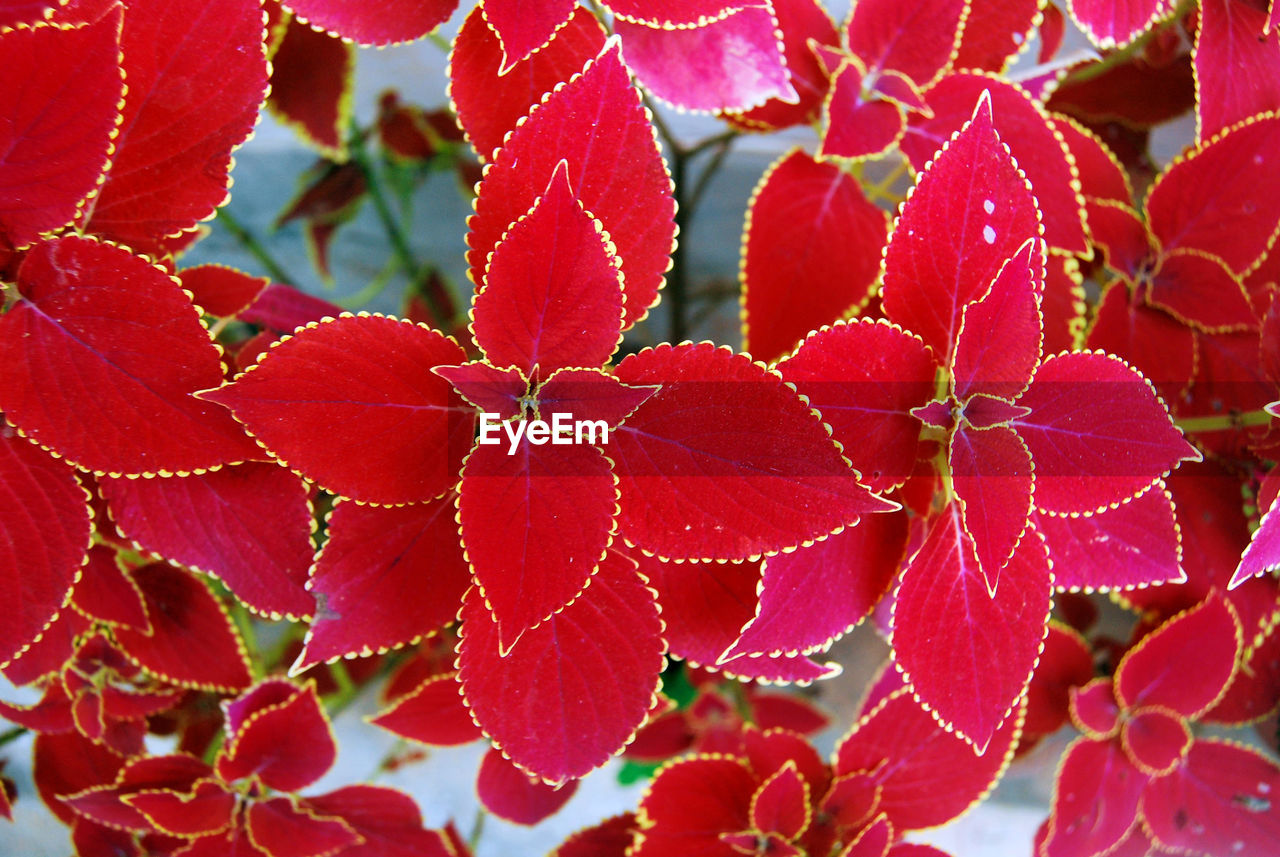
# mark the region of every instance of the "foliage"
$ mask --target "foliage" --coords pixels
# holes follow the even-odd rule
[[[33,732],[37,797],[68,827],[78,856],[437,857],[472,853],[452,824],[432,830],[407,794],[367,782],[312,794],[339,751],[330,720],[368,687],[385,703],[370,725],[427,747],[488,742],[475,785],[489,813],[530,826],[560,810],[586,775],[620,754],[649,785],[636,808],[567,839],[559,857],[747,855],[936,856],[914,833],[961,816],[1050,735],[1072,730],[1034,855],[1273,854],[1280,846],[1275,714],[1280,705],[1280,424],[1280,39],[1276,11],[1255,0],[1074,0],[1065,12],[1098,51],[1062,55],[1065,11],[1043,0],[859,0],[840,25],[817,0],[646,0],[339,3],[325,0],[35,0],[0,4],[0,279],[0,411],[0,594],[0,668],[38,702],[0,702],[9,740]],[[296,289],[268,247],[226,212],[234,158],[265,107],[322,155],[278,220],[302,222],[319,273],[329,278],[334,237],[368,203],[393,251],[351,312]],[[685,340],[719,299],[690,277],[684,240],[711,178],[738,137],[798,127],[809,136],[765,169],[746,210],[739,277],[742,343]],[[447,108],[388,92],[367,127],[351,115],[356,47],[427,39],[456,13]],[[840,672],[827,651],[868,616],[891,650],[829,761],[812,742],[832,721],[803,696],[763,685],[807,685]],[[470,302],[405,236],[414,187],[448,170],[475,202],[466,233]],[[211,229],[225,229],[256,256],[266,276],[182,258]],[[716,115],[726,130],[692,145],[673,137],[655,103]],[[1195,135],[1169,164],[1150,155],[1152,132],[1191,111]],[[405,285],[400,316],[363,311],[391,281]],[[1204,726],[1258,729],[1226,739]],[[1104,600],[1128,611],[1099,624]]]

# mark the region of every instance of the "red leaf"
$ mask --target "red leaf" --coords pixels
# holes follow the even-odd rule
[[[1178,248],[1162,256],[1158,271],[1153,275],[1147,298],[1149,303],[1166,311],[1185,324],[1199,329],[1217,332],[1256,328],[1257,322],[1247,294],[1238,277],[1230,271],[1222,260],[1207,253],[1189,248]]]
[[[661,622],[652,593],[635,574],[635,563],[621,554],[610,553],[584,595],[540,626],[527,632],[507,657],[500,656],[497,629],[475,587],[464,601],[462,641],[459,652],[459,677],[469,706],[484,731],[518,766],[552,783],[582,776],[620,750],[643,721],[652,704],[662,666]]]
[[[1036,534],[1027,534],[1002,573],[992,596],[975,559],[972,540],[964,533],[955,507],[937,518],[923,546],[903,572],[895,595],[892,638],[895,662],[916,695],[939,719],[982,753],[1024,693],[1043,644],[1050,607],[1051,578],[1044,546]]]
[[[623,287],[617,260],[611,250],[609,238],[600,234],[598,221],[581,206],[567,180],[568,162],[560,160],[544,192],[523,217],[512,225],[493,250],[472,306],[474,343],[496,367],[516,366],[528,377],[544,378],[559,369],[575,366],[598,366],[608,362],[619,342],[623,320]]]
[[[1280,784],[1280,771],[1270,759],[1249,748],[1210,739],[1200,739],[1193,744],[1186,761],[1170,775],[1153,780],[1142,795],[1141,810],[1144,822],[1161,848],[1199,854],[1267,854],[1280,839],[1280,807],[1274,795]]]
[[[1043,243],[1037,239],[1029,239],[1000,270],[987,291],[981,298],[963,309],[951,367],[953,393],[957,399],[964,401],[977,394],[997,397],[1011,401],[1018,398],[1026,389],[1040,360],[1043,325],[1040,309],[1040,298],[1044,291],[1045,252]]]
[[[901,688],[888,695],[863,716],[837,747],[834,771],[838,775],[869,771],[880,788],[879,811],[885,812],[897,831],[915,830],[941,825],[960,815],[983,796],[1006,768],[1020,724],[1021,716],[1008,717],[982,756],[975,756],[972,747],[956,735],[940,729],[932,717],[913,700],[909,691]]]
[[[248,323],[258,325],[280,334],[291,333],[298,327],[311,322],[317,322],[328,316],[338,316],[342,309],[329,302],[307,294],[289,285],[270,283],[250,306],[239,313],[239,318]]]
[[[670,180],[660,155],[646,113],[622,63],[615,43],[611,43],[583,71],[531,112],[528,120],[515,130],[481,183],[468,239],[471,276],[480,288],[489,256],[510,226],[531,209],[537,197],[543,194],[561,159],[568,161],[568,180],[583,208],[595,215],[616,245],[617,254],[623,261],[626,320],[628,326],[644,316],[657,297],[674,240],[674,207]]]
[[[458,541],[453,494],[429,502],[394,508],[371,507],[349,502],[337,503],[328,521],[328,540],[318,557],[308,586],[321,606],[307,636],[306,647],[294,667],[295,672],[343,656],[383,651],[417,641],[454,619],[471,577]]]
[[[111,13],[96,24],[77,28],[45,26],[3,32],[0,43],[5,59],[0,75],[0,127],[0,152],[0,231],[18,249],[36,241],[40,235],[60,228],[77,216],[86,198],[95,190],[109,163],[123,89],[118,53],[119,15]]]
[[[575,794],[579,782],[572,780],[560,787],[553,787],[531,777],[511,763],[496,749],[490,748],[482,761],[477,778],[476,789],[482,803],[490,812],[507,821],[528,826],[535,825],[554,814]]]
[[[450,77],[449,91],[460,123],[482,160],[491,160],[494,151],[502,145],[505,137],[541,98],[558,83],[567,80],[602,50],[606,35],[604,29],[588,9],[581,6],[548,43],[530,57],[514,63],[508,71],[502,72],[503,49],[492,27],[494,3],[486,3],[469,14],[454,41],[449,61]]]
[[[267,90],[267,68],[263,40],[263,14],[258,0],[177,0],[129,0],[119,43],[128,89],[112,167],[88,217],[87,230],[120,241],[143,253],[153,248],[164,237],[192,227],[212,214],[226,200],[232,151],[250,135]],[[210,75],[218,80],[218,86],[206,85]]]
[[[1099,48],[1123,47],[1149,28],[1154,22],[1172,11],[1170,0],[1068,0],[1068,8],[1073,19]]]
[[[1249,545],[1245,550],[1228,586],[1233,589],[1250,579],[1280,568],[1280,503],[1273,502],[1272,506],[1263,516],[1257,530],[1253,534]]]
[[[1088,346],[1122,357],[1152,381],[1161,397],[1168,401],[1177,401],[1188,386],[1195,371],[1197,348],[1195,333],[1165,313],[1132,300],[1128,286],[1118,281],[1106,289],[1095,312],[1094,322],[1087,339]]]
[[[810,43],[831,46],[840,45],[839,33],[829,13],[819,0],[772,0],[772,6],[782,34],[783,54],[791,85],[799,97],[798,101],[792,102],[776,97],[768,100],[761,106],[742,113],[730,113],[724,116],[732,125],[754,130],[776,130],[798,124],[810,124],[818,119],[829,82],[825,68],[809,47]]]
[[[636,821],[635,814],[625,813],[574,833],[552,852],[548,857],[626,857],[627,852],[632,843]]]
[[[1067,150],[1074,158],[1081,184],[1081,191],[1086,197],[1096,200],[1110,200],[1126,205],[1132,204],[1134,197],[1127,174],[1114,154],[1093,131],[1071,117],[1053,114],[1050,118],[1053,129],[1062,136]],[[1089,226],[1096,240],[1097,232],[1091,220]]]
[[[901,106],[886,100],[867,100],[863,87],[867,75],[858,57],[848,57],[833,74],[833,83],[824,104],[825,129],[819,154],[824,157],[833,157],[857,160],[876,156],[898,143],[905,131],[906,123]]]
[[[78,610],[97,621],[126,627],[145,633],[150,633],[150,625],[141,591],[131,577],[124,573],[116,560],[116,551],[102,545],[96,545],[90,549],[88,559],[72,594],[72,604]]]
[[[879,252],[888,235],[889,215],[867,200],[858,181],[833,164],[816,161],[798,148],[774,163],[757,186],[750,205],[744,239],[742,274],[744,350],[769,363],[787,355],[808,332],[833,321],[864,299],[879,275]]]
[[[466,354],[455,342],[432,330],[381,316],[343,317],[308,326],[271,349],[255,366],[227,386],[201,393],[203,398],[226,406],[282,463],[337,494],[360,501],[390,504],[421,502],[441,495],[453,486],[461,459],[474,436],[474,418],[448,383],[430,372],[431,366],[461,363]]]
[[[11,723],[40,734],[58,734],[78,730],[84,734],[85,730],[79,727],[78,718],[73,710],[73,702],[60,682],[54,681],[46,687],[39,701],[30,705],[19,705],[0,700],[0,716]],[[91,699],[98,699],[97,695],[90,695]]]
[[[371,785],[353,785],[325,794],[304,798],[301,804],[325,815],[340,818],[365,839],[362,844],[349,847],[342,852],[343,857],[466,857],[448,846],[441,833],[423,828],[421,814],[414,800],[407,795],[394,789]]]
[[[0,518],[0,595],[8,606],[0,637],[0,665],[6,666],[39,638],[66,604],[86,557],[91,537],[91,516],[87,494],[71,468],[6,430],[0,434],[0,504],[5,511]]]
[[[1205,140],[1227,127],[1257,114],[1280,106],[1280,34],[1267,31],[1268,14],[1245,0],[1207,0],[1199,6],[1199,20],[1193,57],[1197,88],[1197,139]]]
[[[1235,673],[1241,646],[1240,627],[1234,612],[1223,598],[1211,595],[1201,605],[1179,614],[1151,633],[1124,655],[1116,669],[1115,678],[1116,698],[1124,708],[1133,709],[1143,706],[1162,706],[1192,720],[1221,697]]]
[[[100,486],[119,531],[147,551],[220,578],[238,599],[257,612],[273,616],[308,617],[315,612],[314,599],[303,589],[314,552],[311,540],[312,518],[305,485],[294,475],[274,464],[253,462],[200,475],[143,480],[102,478]]]
[[[132,662],[166,683],[200,689],[233,691],[247,686],[251,680],[248,663],[240,640],[224,608],[202,581],[190,573],[163,563],[154,563],[132,570],[131,576],[142,592],[151,626],[149,635],[124,627],[115,629],[116,641]]]
[[[206,264],[183,269],[177,273],[183,288],[191,293],[193,303],[209,315],[224,317],[235,317],[258,299],[269,286],[269,279],[264,277],[253,277],[234,268],[218,264]]]
[[[1120,843],[1137,822],[1139,798],[1149,778],[1129,762],[1117,742],[1079,738],[1070,746],[1061,760],[1057,774],[1046,842],[1041,853],[1046,857],[1071,857],[1108,853]]]
[[[1071,688],[1086,685],[1093,677],[1093,657],[1087,641],[1078,633],[1067,626],[1051,621],[1040,658],[1027,689],[1027,706],[1022,738],[1023,744],[1056,731],[1067,723]]]
[[[920,335],[944,361],[948,363],[965,304],[981,297],[1004,264],[1026,240],[1039,234],[1039,219],[1032,191],[993,129],[990,98],[981,98],[973,118],[955,136],[921,176],[911,196],[904,205],[886,251],[882,303],[887,317]]]
[[[1156,777],[1169,773],[1185,756],[1192,743],[1192,733],[1184,719],[1161,708],[1143,708],[1131,714],[1122,725],[1120,734],[1122,746],[1129,759],[1141,770]]]
[[[495,414],[502,420],[509,420],[522,415],[521,400],[529,390],[529,380],[518,368],[499,369],[484,361],[472,361],[458,366],[435,366],[432,371],[449,382],[465,400],[483,412]]]
[[[512,71],[518,63],[529,59],[531,55],[547,45],[570,20],[575,13],[575,0],[545,0],[532,4],[516,0],[486,0],[479,8],[485,22],[496,38],[503,55],[499,74],[504,75]],[[580,62],[572,71],[582,67]]]
[[[756,610],[756,594],[760,579],[759,563],[701,563],[679,564],[663,562],[657,558],[640,555],[637,559],[641,573],[655,590],[666,627],[664,637],[672,655],[701,666],[714,666],[725,651],[734,646],[744,626],[750,622]]]
[[[155,829],[171,836],[191,838],[223,832],[233,821],[233,815],[236,805],[236,796],[217,780],[206,779],[195,782],[187,794],[163,788],[142,790],[121,796],[121,802],[141,813]]]
[[[1033,507],[1034,469],[1030,453],[1015,431],[1007,426],[998,425],[983,429],[962,428],[952,434],[947,455],[963,528],[972,545],[976,561],[990,593],[995,593],[1002,569],[1011,558],[1030,525],[1028,519]]]
[[[840,857],[887,857],[895,836],[892,826],[886,817],[881,816],[861,831],[853,841],[840,853]]]
[[[44,629],[39,638],[30,644],[24,652],[3,669],[4,676],[15,685],[29,684],[39,679],[59,672],[74,653],[76,639],[90,629],[90,620],[76,610],[64,610]]]
[[[1280,634],[1273,629],[1243,655],[1241,665],[1223,697],[1207,712],[1200,717],[1202,721],[1232,725],[1240,725],[1257,721],[1274,712],[1280,701]]]
[[[1280,227],[1280,171],[1276,168],[1280,150],[1280,116],[1267,114],[1240,124],[1207,141],[1182,160],[1177,161],[1158,177],[1146,200],[1147,222],[1165,252],[1187,246],[1219,256],[1234,273],[1247,273],[1270,247]]]
[[[778,363],[777,371],[818,409],[855,468],[874,490],[885,490],[905,482],[914,470],[922,422],[910,412],[933,399],[935,367],[933,352],[916,336],[884,321],[859,320],[822,329],[808,336],[792,356]]]
[[[1044,536],[1054,568],[1054,584],[1060,590],[1093,592],[1134,589],[1156,584],[1185,582],[1186,577],[1181,560],[1179,529],[1175,517],[1173,500],[1161,479],[1153,487],[1131,501],[1093,515],[1081,516],[1056,516],[1034,513],[1033,519],[1036,529]]]
[[[869,71],[877,74],[882,70],[900,71],[921,88],[927,87],[951,62],[960,39],[967,4],[962,0],[914,0],[910,2],[895,0],[862,0],[854,8],[845,26],[850,51],[861,59]]]
[[[314,683],[299,688],[282,679],[270,679],[241,697],[241,701],[260,700],[260,704],[239,712],[238,722],[228,721],[228,740],[217,761],[217,774],[229,783],[253,774],[267,787],[284,792],[296,791],[314,782],[332,766],[337,750],[327,716],[317,696]]]
[[[669,558],[742,559],[779,551],[825,535],[855,522],[862,514],[894,508],[860,485],[811,410],[777,377],[743,356],[705,344],[660,347],[627,357],[617,368],[616,377],[629,384],[663,384],[663,388],[634,412],[612,438],[609,448],[621,494],[620,532],[632,543]]]
[[[760,106],[772,99],[793,102],[799,98],[789,79],[775,15],[769,6],[736,8],[718,19],[693,28],[679,29],[647,25],[621,19],[615,20],[615,32],[621,36],[625,61],[652,95],[682,110],[713,112],[743,112]]]
[[[721,844],[720,833],[750,830],[749,805],[758,783],[743,759],[707,756],[685,759],[663,768],[653,780],[639,806],[637,822],[643,834],[634,845],[633,857],[677,857],[681,855],[707,855],[711,857],[725,857],[737,853]]]
[[[803,651],[810,652],[829,645],[865,618],[889,589],[905,553],[907,540],[907,516],[901,512],[870,516],[856,526],[806,548],[768,558],[764,563],[758,608],[731,648],[725,653],[726,659],[737,655]]]
[[[560,370],[543,382],[537,391],[537,407],[540,414],[553,416],[559,413],[570,415],[579,420],[602,421],[611,427],[619,425],[660,388],[654,385],[636,387],[626,385],[605,371],[585,368]]]
[[[428,34],[450,17],[457,5],[456,0],[385,0],[376,5],[354,4],[340,0],[283,0],[283,4],[298,17],[312,26],[365,45],[385,45],[416,40]]]
[[[17,277],[21,300],[0,319],[0,360],[7,368],[0,383],[0,405],[9,420],[29,436],[82,468],[117,474],[196,470],[260,455],[238,427],[216,408],[190,397],[192,392],[221,382],[223,371],[218,351],[179,285],[145,260],[115,246],[80,237],[66,237],[39,245],[25,258]]]
[[[360,836],[343,819],[319,817],[306,807],[295,805],[290,798],[277,797],[266,800],[258,800],[250,805],[246,814],[246,830],[254,845],[273,857],[322,857],[342,852],[350,846],[360,843]]]
[[[356,50],[352,45],[309,27],[294,18],[289,20],[280,42],[271,58],[270,96],[267,104],[284,122],[299,131],[303,139],[317,148],[324,155],[335,160],[345,160],[346,150],[345,138],[351,118]]]
[[[1084,200],[1076,189],[1079,179],[1066,147],[1056,136],[1048,112],[1018,85],[988,74],[959,73],[946,76],[928,92],[928,104],[933,116],[914,115],[901,147],[917,169],[922,169],[936,150],[972,115],[973,107],[985,91],[990,94],[996,131],[1031,184],[1037,204],[1043,215],[1044,237],[1050,246],[1074,254],[1086,254],[1088,245],[1084,222]],[[1020,235],[1024,240],[1036,233]]]
[[[1031,411],[1012,424],[1027,445],[1036,464],[1035,503],[1041,510],[1059,514],[1090,513],[1134,497],[1182,462],[1200,460],[1200,454],[1182,437],[1148,380],[1119,359],[1099,352],[1058,354],[1042,362],[1028,391],[1017,402]]]
[[[71,824],[77,814],[60,797],[111,783],[125,760],[103,745],[92,742],[75,731],[59,735],[37,735],[34,740],[32,778],[41,799],[53,814],[65,824]]]
[[[617,18],[648,24],[652,26],[671,25],[700,26],[712,20],[721,18],[734,9],[766,6],[761,0],[608,0],[607,7]]]
[[[776,833],[786,840],[794,840],[804,833],[811,820],[812,810],[810,806],[810,785],[798,771],[794,762],[789,762],[761,784],[751,798],[750,815],[752,829],[766,833]]]
[[[999,73],[1003,71],[1029,43],[1041,18],[1041,3],[1037,0],[997,0],[997,2],[984,4],[980,17],[971,13],[964,26],[960,45],[954,63],[955,68],[984,70]]]
[[[522,441],[514,454],[499,445],[483,443],[484,434],[464,466],[458,510],[462,542],[482,598],[499,629],[500,652],[504,657],[525,632],[550,618],[580,595],[596,572],[613,538],[618,490],[607,459],[598,449],[587,445],[570,445],[560,450]]]
[[[409,693],[397,699],[389,708],[372,718],[370,722],[403,737],[433,746],[452,746],[469,743],[483,737],[462,700],[461,688],[456,679],[456,672],[430,677]]]

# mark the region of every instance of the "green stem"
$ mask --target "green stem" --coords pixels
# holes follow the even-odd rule
[[[252,232],[231,213],[228,208],[224,207],[217,210],[217,218],[250,254],[261,263],[272,279],[283,284],[296,285],[299,281],[292,277],[275,259],[266,249]]]
[[[1208,416],[1176,418],[1173,422],[1185,433],[1191,433],[1219,431],[1261,426],[1267,425],[1274,417],[1264,409],[1243,413],[1232,413]]]
[[[25,727],[19,726],[15,726],[0,734],[0,746],[6,745],[26,735],[30,731]]]
[[[692,145],[686,150],[686,154],[691,157],[695,156],[708,149],[730,144],[740,136],[741,132],[731,129],[726,131],[706,138]]]
[[[693,189],[687,198],[685,206],[689,211],[690,216],[699,205],[711,180],[719,170],[731,147],[734,137],[729,137],[721,142],[709,161],[703,168]]]
[[[477,815],[471,831],[468,837],[468,845],[470,850],[474,852],[477,847],[483,832],[485,821],[488,813],[482,806],[477,809]]]
[[[1107,55],[1098,62],[1090,64],[1070,73],[1061,81],[1059,88],[1081,83],[1097,78],[1115,67],[1124,63],[1142,51],[1148,43],[1161,30],[1161,24],[1156,24],[1128,45]],[[1171,15],[1163,21],[1175,21],[1183,18],[1193,5],[1193,0],[1182,0]]]
[[[685,246],[687,242],[691,210],[682,199],[687,169],[686,156],[680,151],[672,146],[671,172],[675,191],[676,209],[675,218],[677,242],[672,254],[671,268],[667,275],[665,291],[670,314],[669,339],[672,343],[680,343],[687,339],[687,320],[688,284]]]
[[[252,672],[255,679],[261,677],[264,665],[259,653],[253,621],[247,610],[237,599],[231,598],[230,611],[234,623],[241,637],[250,662]]]

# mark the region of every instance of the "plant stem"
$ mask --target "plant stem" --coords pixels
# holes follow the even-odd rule
[[[1236,412],[1218,415],[1177,418],[1173,421],[1185,433],[1209,432],[1261,426],[1266,425],[1274,418],[1266,410],[1257,410],[1244,413]]]
[[[478,807],[475,821],[467,840],[469,849],[474,852],[482,836],[486,817],[489,813],[482,807]]]
[[[273,280],[284,284],[295,285],[299,282],[287,272],[266,249],[252,232],[231,213],[227,207],[217,209],[217,218],[247,251],[262,265]]]
[[[255,679],[261,677],[264,665],[263,661],[259,656],[255,630],[252,623],[252,618],[247,610],[238,599],[232,597],[230,601],[230,612],[234,623],[241,637],[250,662],[252,672]]]
[[[687,296],[688,288],[685,244],[688,235],[690,208],[683,204],[681,197],[686,178],[687,166],[684,153],[672,146],[671,168],[676,204],[675,218],[677,243],[672,253],[671,268],[668,273],[665,291],[670,314],[669,339],[673,344],[683,342],[687,337]]]
[[[1114,51],[1099,61],[1083,67],[1067,75],[1059,84],[1059,88],[1081,83],[1097,78],[1141,52],[1155,35],[1163,28],[1157,25],[1147,30],[1138,38],[1123,48]],[[1177,21],[1188,12],[1192,4],[1189,0],[1183,0],[1164,21]]]
[[[26,727],[19,726],[15,726],[0,734],[0,746],[6,745],[26,735],[29,731]]]

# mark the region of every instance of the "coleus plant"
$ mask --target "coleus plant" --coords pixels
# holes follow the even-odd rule
[[[0,321],[4,591],[12,612],[0,631],[0,666],[32,704],[0,703],[10,739],[34,732],[36,790],[85,855],[463,855],[471,850],[451,826],[429,831],[410,797],[370,783],[305,795],[336,756],[329,717],[386,674],[377,726],[427,746],[488,742],[475,787],[490,813],[526,826],[560,811],[585,775],[621,752],[650,783],[636,810],[579,832],[554,852],[564,855],[678,854],[938,855],[910,839],[978,803],[1012,762],[1069,722],[1083,734],[1065,752],[1036,854],[1267,853],[1278,837],[1274,755],[1198,734],[1199,723],[1249,726],[1280,706],[1276,417],[1280,396],[1276,156],[1280,39],[1273,10],[1251,0],[1186,3],[859,1],[839,26],[817,0],[476,4],[450,44],[450,108],[430,110],[389,92],[368,128],[352,118],[353,45],[419,40],[453,14],[457,3],[63,1],[1,3],[0,270],[8,294]],[[265,106],[323,156],[280,221],[302,220],[326,276],[337,232],[371,201],[407,283],[404,317],[352,312],[288,286],[289,276],[229,213],[218,219],[256,251],[270,278],[183,259],[228,196],[233,155]],[[740,274],[743,345],[681,341],[694,320],[683,239],[714,167],[737,135],[800,125],[815,135],[767,169],[748,205]],[[445,168],[476,187],[467,236],[471,312],[435,266],[416,262],[388,197]],[[830,646],[870,614],[891,652],[829,764],[809,744],[828,716],[758,682],[806,684],[837,673]],[[652,113],[654,101],[717,115],[730,130],[689,147]],[[1149,129],[1194,107],[1196,136],[1167,168],[1146,158]],[[1139,615],[1132,628],[1092,629],[1097,591]],[[1104,54],[1057,61],[1067,16]],[[1041,65],[1011,78],[1008,66],[1036,35]],[[414,754],[392,754],[378,770],[412,766]],[[666,313],[674,342],[653,331]]]

